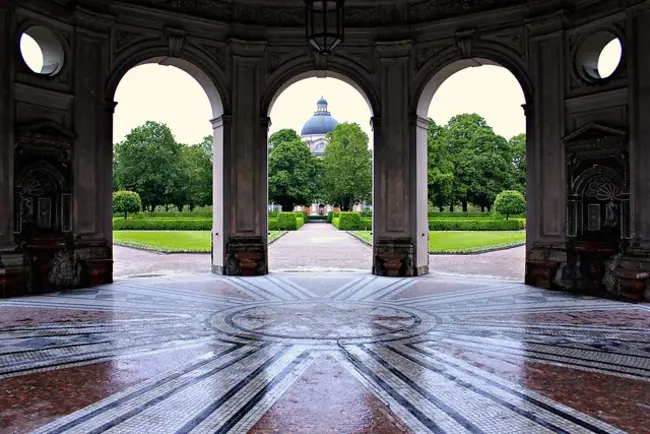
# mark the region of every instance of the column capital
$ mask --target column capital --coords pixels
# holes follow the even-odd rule
[[[260,117],[260,127],[264,128],[268,131],[272,123],[270,117]]]
[[[116,101],[104,101],[104,109],[107,113],[108,114],[114,114],[115,110],[115,109],[118,104]]]
[[[371,127],[373,131],[377,131],[380,130],[381,126],[381,117],[375,116],[373,117],[371,117],[370,122]]]
[[[387,42],[381,41],[375,43],[375,49],[379,56],[383,58],[395,58],[408,57],[413,49],[414,45],[413,41],[409,39],[405,40]]]
[[[218,117],[211,120],[210,121],[212,125],[212,128],[215,129],[223,126],[230,125],[230,124],[232,120],[232,116],[230,115],[223,115]]]
[[[530,103],[526,103],[521,105],[522,109],[523,109],[526,116],[531,116],[533,115],[535,111],[535,107],[534,104]]]
[[[420,116],[416,115],[409,117],[409,121],[411,125],[414,125],[421,128],[428,129],[429,125],[429,120],[428,118],[424,118]]]

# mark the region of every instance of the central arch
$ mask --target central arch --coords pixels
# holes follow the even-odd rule
[[[332,78],[349,85],[349,92],[357,92],[366,104],[369,115],[367,120],[355,119],[369,135],[370,143],[373,144],[375,134],[373,126],[373,119],[379,118],[379,100],[376,92],[369,79],[369,73],[351,65],[337,63],[333,65],[328,64],[328,70],[313,70],[313,60],[309,63],[290,65],[272,77],[266,90],[263,94],[261,104],[261,112],[262,116],[266,115],[270,125],[273,121],[271,114],[275,104],[280,96],[285,91],[293,85],[303,80],[313,78]],[[357,256],[353,255],[350,259],[348,268],[361,269],[369,271],[371,264],[371,252],[368,248],[367,259],[364,246],[358,246],[364,249],[364,252],[356,252]],[[321,208],[325,210],[325,204],[317,203],[312,204],[311,208],[307,210],[309,214],[317,214]],[[366,211],[365,206],[350,208],[359,211]],[[359,241],[349,238],[357,245]],[[334,209],[328,206],[326,211],[330,211]],[[266,178],[268,182],[268,166],[267,168]],[[347,119],[338,119],[343,123]],[[267,129],[267,142],[269,137]],[[366,129],[369,125],[370,131]],[[295,209],[305,209],[299,207]]]

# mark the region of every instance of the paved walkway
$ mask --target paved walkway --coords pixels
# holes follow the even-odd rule
[[[326,271],[361,270],[369,273],[372,267],[372,249],[343,231],[339,231],[329,224],[310,223],[304,226],[299,231],[289,232],[269,247],[269,265],[271,271]],[[431,272],[489,277],[518,281],[522,282],[524,278],[525,258],[525,247],[474,255],[430,255],[430,268]],[[185,272],[210,272],[210,254],[160,254],[122,247],[114,246],[114,274],[116,278]]]
[[[272,244],[269,248],[269,269],[273,271],[307,271],[358,270],[369,271],[372,267],[372,250],[361,242],[343,231],[338,230],[330,224],[318,223],[311,223],[303,226],[300,230],[288,233]]]

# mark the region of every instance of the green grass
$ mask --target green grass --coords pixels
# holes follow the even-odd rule
[[[114,231],[113,236],[115,244],[130,247],[141,248],[166,253],[178,253],[182,252],[201,253],[209,253],[211,248],[210,231]],[[273,241],[283,234],[283,231],[269,231],[269,242]]]
[[[470,253],[497,248],[520,244],[525,242],[525,231],[480,231],[462,232],[446,231],[444,232],[430,232],[429,239],[429,253]],[[372,236],[370,231],[355,231],[354,234],[368,243],[372,243]]]

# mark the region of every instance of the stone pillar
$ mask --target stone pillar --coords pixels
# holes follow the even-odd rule
[[[0,46],[0,297],[4,297],[18,294],[27,283],[27,270],[24,264],[23,255],[15,253],[13,220],[14,216],[14,201],[13,196],[14,182],[14,115],[13,80],[15,46],[18,42],[16,38],[16,29],[14,15],[9,1],[0,0],[0,38],[3,42]]]
[[[260,90],[263,73],[262,62],[265,43],[231,40],[230,45],[232,56],[232,115],[228,119],[230,125],[220,126],[217,120],[217,128],[223,128],[223,139],[221,145],[215,139],[215,147],[214,160],[215,167],[214,216],[212,267],[213,272],[228,275],[262,275],[268,273],[267,248],[268,229],[267,214],[268,199],[267,178],[267,147],[266,143],[269,119],[260,115]]]
[[[417,140],[418,122],[411,122],[409,115],[409,84],[411,76],[410,59],[412,45],[410,41],[389,43],[377,43],[376,50],[379,58],[378,73],[380,81],[382,116],[373,119],[374,135],[373,210],[373,274],[385,276],[414,276],[428,273],[428,233],[426,207],[427,176],[426,151],[426,137],[423,143]]]
[[[566,177],[564,145],[562,141],[564,134],[564,79],[565,75],[564,54],[564,34],[561,30],[549,29],[550,33],[534,36],[531,45],[531,69],[535,91],[533,107],[527,106],[527,127],[533,131],[528,131],[527,154],[527,195],[528,209],[527,234],[531,237],[528,246],[526,265],[526,284],[548,288],[552,286],[557,271],[566,261]]]
[[[650,83],[647,78],[650,73],[650,53],[647,48],[650,43],[650,16],[645,5],[630,11],[626,23],[628,36],[625,47],[625,52],[628,69],[629,89],[629,126],[630,214],[630,246],[622,256],[615,272],[618,282],[616,290],[622,297],[638,301],[645,299],[650,300],[650,218],[650,174],[648,170],[650,163],[650,126],[647,121],[650,117]]]
[[[77,10],[78,26],[75,32],[75,52],[74,61],[75,75],[73,126],[77,138],[74,144],[72,165],[73,171],[73,225],[75,257],[82,269],[81,277],[77,284],[81,286],[112,282],[112,161],[113,157],[112,138],[112,117],[115,103],[105,101],[105,85],[109,68],[110,18],[84,10]]]

